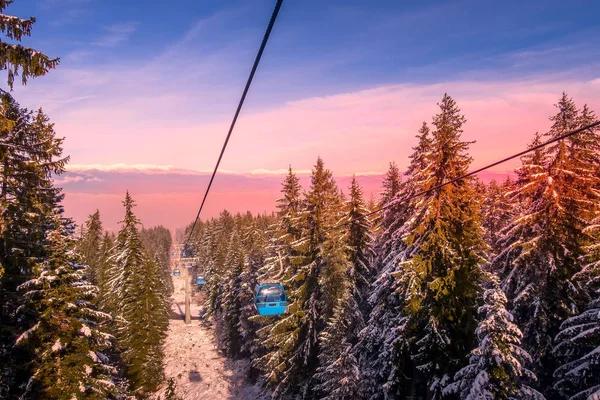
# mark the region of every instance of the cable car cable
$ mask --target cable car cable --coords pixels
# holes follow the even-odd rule
[[[239,102],[227,135],[223,145],[213,172],[207,187],[202,201],[196,217],[191,229],[188,237],[184,244],[187,244],[191,238],[197,223],[211,187],[219,166],[232,133],[249,89],[260,61],[275,22],[282,4],[284,0],[277,0],[275,7],[264,35],[258,52],[243,92]]]

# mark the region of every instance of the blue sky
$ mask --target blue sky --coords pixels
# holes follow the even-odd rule
[[[405,82],[438,82],[453,78],[488,79],[505,79],[552,72],[566,73],[577,69],[579,74],[591,75],[600,61],[600,25],[597,18],[600,8],[598,1],[365,1],[326,1],[305,0],[285,2],[257,82],[257,91],[273,85],[278,86],[264,102],[273,102],[335,93],[383,84]],[[230,63],[211,79],[213,86],[240,89],[273,6],[274,1],[202,1],[60,0],[17,1],[7,11],[22,16],[33,14],[38,18],[33,37],[27,43],[62,57],[62,67],[105,66],[119,65],[134,68],[171,52],[163,59],[165,80],[177,76],[181,63],[190,62],[183,68],[192,71],[199,58],[219,58]]]
[[[286,132],[293,118],[275,128],[266,126],[270,120],[280,120],[288,107],[293,107],[309,121],[334,121],[351,114],[350,107],[360,101],[359,115],[373,115],[370,121],[347,121],[347,126],[336,126],[337,135],[351,136],[360,141],[376,138],[379,144],[367,143],[365,148],[375,151],[401,145],[398,164],[403,165],[417,126],[435,113],[435,104],[446,90],[460,101],[502,102],[512,105],[525,94],[544,93],[547,107],[537,121],[547,119],[555,99],[562,90],[573,91],[584,103],[596,99],[591,82],[600,77],[600,25],[597,20],[599,1],[511,1],[495,2],[470,0],[448,1],[285,1],[243,112],[237,136],[255,136],[273,150],[268,154],[250,155],[242,145],[229,159],[231,170],[279,169],[291,162],[309,168],[316,154],[337,156],[332,148],[333,139],[308,138],[305,147],[294,153],[297,133]],[[169,2],[113,0],[18,0],[6,10],[11,14],[37,17],[32,37],[24,42],[62,60],[57,70],[14,91],[20,101],[31,108],[42,106],[67,140],[65,146],[75,164],[127,163],[166,164],[195,169],[209,169],[236,105],[275,1],[206,1],[174,0]],[[385,170],[379,159],[356,152],[339,150],[350,158],[343,171],[347,173],[354,168],[370,171]],[[373,101],[372,90],[395,91],[395,97],[416,96],[394,110],[380,97]],[[414,120],[385,122],[384,111],[414,115]],[[243,130],[249,115],[255,117],[252,127]],[[388,130],[378,134],[367,130],[373,126]],[[326,129],[314,123],[304,130]],[[417,109],[417,104],[429,104],[427,111]],[[339,117],[326,113],[346,109]],[[134,154],[129,149],[140,146]]]

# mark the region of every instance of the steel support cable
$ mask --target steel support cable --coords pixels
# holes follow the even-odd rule
[[[187,239],[183,244],[187,244],[191,238],[202,211],[204,205],[221,161],[232,133],[248,92],[256,71],[269,38],[276,19],[282,4],[284,0],[277,0],[277,1],[266,30],[249,76],[228,132],[206,190],[196,217]]]
[[[323,231],[323,234],[333,231],[353,222],[369,217],[394,206],[399,203],[406,202],[429,193],[440,189],[446,186],[475,175],[488,169],[511,160],[542,148],[553,143],[560,141],[589,129],[600,126],[600,120],[588,125],[571,131],[552,139],[500,160],[443,183],[426,190],[395,200],[380,208],[370,212],[360,217],[345,221]],[[309,239],[299,239],[292,244],[296,245],[300,244]]]

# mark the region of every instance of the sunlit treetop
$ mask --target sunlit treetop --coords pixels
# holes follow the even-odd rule
[[[0,30],[3,34],[0,38],[0,70],[7,70],[8,74],[8,85],[12,90],[15,77],[20,75],[22,84],[26,84],[29,77],[44,76],[50,69],[54,69],[59,64],[59,58],[50,59],[48,56],[34,49],[23,46],[17,43],[8,43],[8,41],[16,42],[20,42],[24,36],[30,36],[32,27],[36,20],[33,16],[28,19],[22,19],[18,17],[4,14],[4,10],[15,0],[0,0]]]

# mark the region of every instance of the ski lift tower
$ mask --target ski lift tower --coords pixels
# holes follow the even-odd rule
[[[180,259],[179,257],[178,262],[180,269],[185,269],[185,324],[190,326],[191,322],[190,297],[190,282],[191,276],[190,272],[194,266],[198,264],[198,257],[194,257],[191,248],[186,244],[184,245],[176,245],[178,251],[179,249]]]

